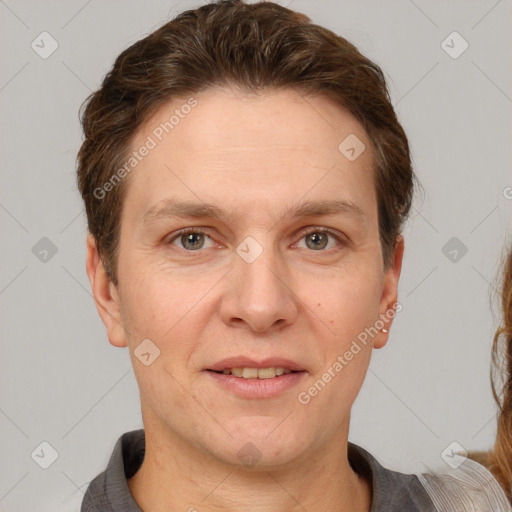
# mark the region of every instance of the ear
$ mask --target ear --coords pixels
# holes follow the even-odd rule
[[[383,321],[384,326],[383,328],[389,332],[381,332],[374,338],[374,348],[381,348],[387,343],[392,323],[397,312],[402,308],[397,302],[398,292],[398,286],[402,265],[404,249],[404,239],[400,234],[397,238],[393,254],[391,258],[390,266],[385,273],[384,283],[379,308],[379,319]]]
[[[105,270],[97,249],[95,238],[91,233],[87,237],[87,248],[86,269],[90,282],[97,310],[103,322],[107,329],[107,334],[110,342],[113,346],[120,347],[127,346],[121,313],[119,297],[116,288],[110,280]]]

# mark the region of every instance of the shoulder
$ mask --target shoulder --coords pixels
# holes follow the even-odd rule
[[[369,481],[372,489],[372,501],[371,512],[390,512],[398,510],[405,512],[437,512],[432,500],[417,476],[413,474],[405,474],[385,468],[368,452],[359,446],[349,443],[348,450],[349,461],[354,470]]]
[[[463,462],[456,468],[447,468],[431,473],[418,474],[419,479],[431,498],[439,512],[467,511],[474,512],[512,512],[512,508],[499,484],[490,472],[482,465],[468,458],[464,458]]]
[[[127,481],[138,469],[144,457],[145,445],[144,429],[124,433],[117,441],[106,469],[92,480],[83,498],[80,512],[99,512],[115,510],[123,510],[123,512],[141,512],[130,493]]]

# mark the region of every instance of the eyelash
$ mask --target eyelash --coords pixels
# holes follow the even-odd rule
[[[312,226],[304,229],[301,233],[301,239],[312,233],[325,233],[333,238],[342,246],[347,246],[349,241],[329,228]],[[183,235],[193,233],[206,235],[212,238],[209,231],[199,227],[195,228],[185,228],[179,231],[170,239],[166,243],[166,245],[171,245],[175,240]],[[199,252],[200,250],[195,251],[177,248],[193,256],[195,252]],[[328,253],[337,248],[331,248],[331,249],[315,251],[311,250],[311,252],[324,252]]]

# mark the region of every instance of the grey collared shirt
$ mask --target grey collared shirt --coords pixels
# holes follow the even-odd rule
[[[127,482],[137,471],[141,465],[144,458],[145,448],[145,440],[144,429],[126,432],[118,439],[106,470],[97,476],[90,484],[85,494],[81,507],[81,512],[142,512],[130,492]],[[435,512],[436,509],[429,495],[416,475],[404,474],[389,470],[380,465],[373,456],[363,449],[349,442],[348,449],[348,456],[350,464],[357,473],[362,475],[371,483],[373,496],[370,512]]]

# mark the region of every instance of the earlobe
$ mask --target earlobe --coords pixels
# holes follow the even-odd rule
[[[118,293],[114,286],[111,282],[106,272],[98,252],[94,235],[88,234],[87,239],[87,247],[86,268],[97,310],[106,328],[109,341],[112,345],[119,347],[127,346],[126,338],[122,318]]]
[[[397,307],[398,303],[398,286],[402,265],[404,250],[404,239],[400,234],[397,238],[392,256],[391,263],[385,274],[384,284],[379,309],[381,322],[384,324],[379,333],[375,338],[374,343],[374,348],[380,348],[384,347],[388,340],[391,327],[394,318],[399,310]]]

